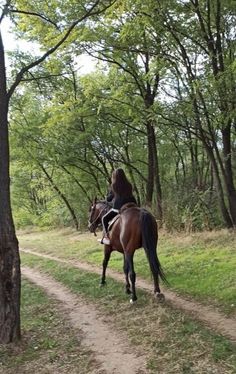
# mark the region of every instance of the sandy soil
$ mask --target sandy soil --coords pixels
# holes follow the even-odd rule
[[[62,285],[54,280],[50,277],[28,267],[22,267],[22,274],[31,281],[44,289],[48,295],[56,299],[61,303],[61,307],[65,311],[73,329],[78,329],[83,332],[82,341],[88,348],[94,352],[94,356],[96,360],[100,364],[98,369],[96,369],[96,374],[144,374],[149,372],[145,368],[145,358],[130,348],[126,341],[126,337],[114,330],[110,323],[108,324],[97,312],[94,305],[86,302],[81,298],[75,295]]]

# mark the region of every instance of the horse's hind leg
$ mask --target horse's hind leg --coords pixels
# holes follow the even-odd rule
[[[133,253],[131,254],[125,254],[126,262],[127,265],[129,269],[129,275],[131,283],[131,294],[132,294],[130,302],[132,303],[137,300],[136,292],[135,288],[136,274],[134,270],[133,257]]]
[[[128,295],[129,294],[131,293],[130,289],[129,274],[129,267],[124,254],[124,268],[123,266],[125,277],[126,283],[125,287],[125,291]]]
[[[102,278],[101,276],[100,286],[102,286],[106,284],[106,269],[110,258],[111,252],[110,246],[105,245],[104,250],[104,257],[102,267],[103,265]]]
[[[162,294],[159,286],[159,279],[158,275],[154,274],[153,273],[154,285],[154,294],[157,299],[159,302],[163,302],[165,299],[164,294]]]
[[[160,291],[159,282],[158,275],[154,274],[153,273],[154,287],[154,294],[162,292]]]

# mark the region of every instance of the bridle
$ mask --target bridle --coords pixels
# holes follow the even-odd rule
[[[101,217],[105,214],[101,214],[105,212],[103,211],[108,211],[110,209],[110,205],[106,202],[103,202],[99,201],[95,203],[94,203],[91,209],[90,219],[88,221],[88,226],[90,230],[90,231],[94,233],[95,237],[96,235],[96,228],[97,228],[99,224],[99,220],[101,220]],[[91,218],[93,215],[95,211],[96,206],[98,203],[103,204],[105,205],[93,221],[91,223]],[[93,228],[94,228],[93,231],[90,229]]]

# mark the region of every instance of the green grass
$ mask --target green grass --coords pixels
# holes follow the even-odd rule
[[[70,373],[76,373],[87,374],[90,370],[94,368],[93,358],[90,352],[81,345],[69,327],[68,323],[63,316],[58,313],[57,304],[50,299],[38,288],[25,280],[23,280],[22,285],[21,317],[22,323],[22,340],[17,344],[11,344],[3,346],[0,345],[0,373],[6,374],[25,373],[67,373],[70,366]]]
[[[236,348],[226,339],[212,333],[196,322],[187,317],[182,313],[174,310],[164,304],[158,305],[154,298],[138,289],[138,303],[130,307],[128,296],[124,294],[123,284],[108,278],[108,286],[103,288],[98,287],[99,279],[98,275],[82,271],[73,267],[27,254],[22,254],[22,264],[32,267],[49,274],[58,281],[62,283],[72,291],[93,302],[99,312],[107,321],[111,321],[116,325],[116,329],[124,332],[129,335],[129,340],[135,350],[148,356],[148,367],[152,373],[203,373],[234,373],[236,369]]]
[[[215,305],[228,314],[236,314],[236,235],[225,230],[215,232],[207,232],[191,235],[169,235],[161,231],[158,248],[158,252],[160,260],[167,275],[171,288],[181,293],[188,295],[208,304],[209,302]],[[103,258],[103,247],[97,242],[97,238],[90,234],[86,234],[78,233],[69,229],[63,230],[55,230],[47,232],[31,232],[19,234],[20,245],[24,248],[34,249],[43,253],[48,253],[66,259],[75,259],[85,261],[100,266]],[[135,254],[135,267],[137,276],[145,278],[150,280],[150,273],[147,261],[143,250],[138,250]],[[122,256],[118,253],[114,252],[109,263],[109,267],[122,272],[123,262]]]

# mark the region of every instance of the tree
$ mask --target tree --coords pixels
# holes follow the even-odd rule
[[[36,171],[34,176],[28,166],[30,157],[17,151],[17,160],[21,159],[25,169],[17,175],[23,184],[30,179],[32,188],[28,190],[29,202],[26,209],[38,203],[39,219],[51,216],[51,222],[56,224],[59,214],[65,225],[72,224],[68,211],[85,221],[88,201],[97,193],[102,197],[105,193],[111,170],[122,163],[129,175],[141,204],[148,203],[156,216],[163,210],[164,222],[168,227],[198,229],[222,225],[223,218],[227,227],[232,227],[234,214],[235,158],[235,108],[234,93],[235,65],[233,59],[235,48],[232,31],[234,16],[231,2],[221,1],[149,0],[121,1],[115,3],[105,15],[95,17],[86,25],[77,28],[57,57],[25,74],[24,79],[26,83],[16,99],[11,116],[11,129],[14,134],[13,147],[20,140],[30,152]],[[42,18],[35,15],[37,21],[33,29],[27,14],[14,12],[22,33],[26,33],[29,38],[35,38],[42,47],[51,47],[59,37],[65,19],[73,20],[72,8],[81,9],[81,3],[74,1],[55,14],[45,3],[43,10],[44,28],[41,27]],[[83,48],[98,59],[97,71],[82,78],[76,72],[76,61]],[[33,104],[31,91],[41,106],[40,111]],[[24,56],[25,65],[32,61],[32,56]],[[45,187],[43,197],[41,193],[42,180]],[[23,104],[21,112],[17,107],[21,100]],[[26,86],[31,98],[27,100]],[[58,215],[53,215],[55,205]],[[29,173],[26,180],[23,171]],[[18,185],[13,180],[13,189]],[[39,14],[39,6],[34,9]],[[40,165],[36,163],[40,155]],[[15,122],[16,110],[18,114]]]
[[[11,210],[10,193],[9,162],[8,116],[9,106],[10,99],[25,75],[43,62],[59,48],[69,37],[76,26],[87,18],[103,12],[111,6],[112,2],[98,0],[91,6],[85,2],[80,9],[80,16],[75,20],[71,21],[72,13],[69,18],[69,24],[64,27],[58,26],[59,20],[53,21],[48,17],[45,16],[44,9],[41,13],[36,4],[36,11],[32,11],[31,4],[28,4],[29,9],[25,10],[18,9],[17,6],[21,6],[21,2],[11,2],[11,0],[7,0],[0,17],[0,24],[6,15],[11,14],[17,15],[19,19],[22,18],[26,23],[30,22],[31,17],[35,17],[41,24],[41,29],[44,39],[46,27],[42,27],[45,23],[55,30],[57,30],[57,35],[53,39],[53,45],[48,47],[47,51],[37,58],[31,58],[31,61],[26,63],[19,70],[9,88],[7,89],[4,48],[0,32],[0,106],[1,110],[0,121],[0,223],[0,261],[1,265],[0,270],[0,343],[6,343],[18,340],[20,336],[20,265],[18,243],[16,236]],[[37,27],[31,27],[32,34],[36,36],[38,32]],[[52,15],[52,10],[48,6],[48,10]]]
[[[145,129],[147,146],[146,149],[147,155],[146,170],[147,174],[146,183],[146,205],[152,206],[153,200],[157,202],[156,214],[161,222],[163,217],[162,210],[162,191],[158,157],[159,154],[156,136],[157,123],[156,122],[156,116],[153,116],[153,108],[157,99],[160,78],[162,70],[162,61],[159,54],[160,50],[160,40],[153,41],[153,35],[149,27],[148,19],[145,14],[149,6],[153,6],[152,2],[144,3],[140,1],[131,2],[127,1],[122,8],[117,2],[117,9],[112,9],[113,13],[109,13],[107,23],[103,22],[102,25],[97,24],[96,33],[96,38],[88,32],[85,36],[84,48],[88,53],[96,58],[116,67],[117,70],[123,72],[126,81],[133,83],[133,96],[139,96],[139,106],[141,105],[143,114],[140,118],[141,123]]]
[[[164,44],[163,52],[166,56],[167,61],[171,64],[175,74],[181,82],[180,92],[184,92],[185,107],[192,108],[191,119],[185,122],[192,124],[188,128],[193,135],[201,141],[211,165],[218,194],[218,200],[225,223],[229,227],[235,226],[236,200],[236,193],[232,161],[233,157],[233,125],[235,121],[235,101],[231,99],[235,94],[234,89],[235,77],[234,70],[235,48],[235,41],[231,32],[235,18],[232,2],[220,1],[216,0],[212,1],[200,2],[196,0],[192,0],[188,2],[165,2],[159,1],[155,14],[161,17],[164,26],[166,42]],[[181,99],[178,91],[179,100]]]

